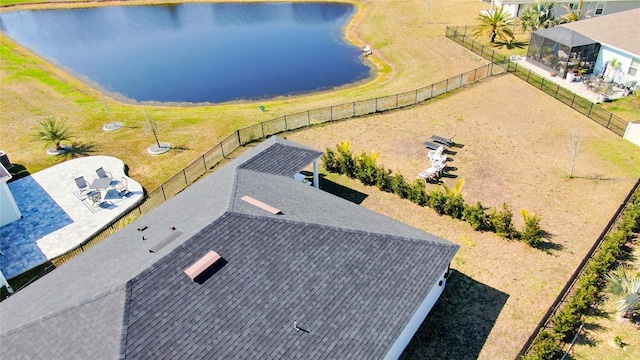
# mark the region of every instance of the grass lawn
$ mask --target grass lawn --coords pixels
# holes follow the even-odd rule
[[[289,134],[288,139],[322,150],[349,139],[353,153],[380,151],[379,163],[411,180],[429,166],[423,142],[433,134],[453,137],[460,145],[449,155],[451,170],[442,180],[451,187],[460,179],[465,179],[464,196],[469,204],[480,200],[485,207],[495,208],[506,202],[513,210],[516,227],[522,227],[521,208],[541,215],[541,227],[548,232],[546,251],[532,249],[521,243],[500,238],[494,234],[474,232],[468,224],[437,214],[431,210],[335,174],[327,175],[329,180],[364,194],[361,205],[457,243],[462,247],[451,265],[455,271],[447,289],[405,354],[407,359],[513,359],[520,348],[640,175],[640,148],[626,141],[510,74],[506,74],[458,91],[452,95],[407,109],[327,125]],[[571,159],[569,136],[577,130],[582,140],[573,177],[569,178]],[[528,102],[512,102],[514,98],[525,98]],[[429,185],[428,189],[433,191],[438,185]]]

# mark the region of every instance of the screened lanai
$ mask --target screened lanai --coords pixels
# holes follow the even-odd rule
[[[592,73],[594,65],[600,49],[600,44],[596,41],[571,30],[565,28],[561,26],[534,31],[531,36],[527,56],[527,60],[564,78],[569,71],[579,72],[586,74]]]

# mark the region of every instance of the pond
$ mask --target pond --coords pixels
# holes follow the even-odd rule
[[[259,99],[324,90],[366,79],[371,71],[363,61],[361,50],[344,39],[344,28],[357,10],[353,5],[340,3],[226,3],[222,4],[188,4],[153,6],[130,6],[61,10],[41,10],[6,12],[0,15],[0,27],[5,34],[22,45],[95,87],[117,97],[138,101],[181,102],[221,102],[240,99]]]

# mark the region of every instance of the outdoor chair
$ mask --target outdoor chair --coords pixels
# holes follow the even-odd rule
[[[102,168],[104,167],[101,167],[97,169],[96,172],[99,178],[112,178],[112,174],[108,172],[107,172]]]
[[[79,190],[81,195],[84,195],[88,193],[90,189],[90,186],[86,181],[83,176],[78,176],[80,177],[75,178],[75,181],[77,186]]]
[[[418,177],[424,179],[425,181],[434,180],[438,177],[440,172],[437,168],[433,167],[431,167],[419,173]]]
[[[441,145],[434,150],[430,150],[428,153],[428,158],[431,160],[441,158],[444,151],[444,147]]]
[[[427,148],[434,150],[439,149],[437,148],[443,145],[441,145],[430,141],[426,141],[425,143],[424,141],[424,146]]]
[[[116,188],[121,196],[125,196],[131,192],[128,189],[128,183],[126,177],[122,177],[117,183]]]
[[[431,138],[432,141],[438,143],[442,144],[449,147],[453,145],[454,145],[453,138],[455,135],[449,138],[447,138],[435,135],[432,135]]]
[[[102,195],[100,191],[96,191],[91,194],[91,198],[93,206],[100,206],[102,202]]]

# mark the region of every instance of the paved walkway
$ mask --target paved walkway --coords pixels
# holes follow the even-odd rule
[[[124,163],[117,158],[105,156],[90,156],[67,161],[8,184],[15,200],[24,218],[0,228],[0,268],[6,277],[10,278],[70,251],[89,238],[104,226],[120,215],[136,205],[143,197],[142,185],[124,175]],[[116,189],[102,190],[104,201],[100,206],[93,206],[92,201],[80,195],[74,179],[82,175],[90,184],[97,176],[95,170],[102,167],[118,180],[125,176],[130,193],[123,197]]]
[[[552,77],[548,70],[542,68],[532,63],[527,61],[522,57],[512,57],[510,62],[515,63],[520,67],[523,67],[530,70],[534,73],[545,78],[545,82],[547,80],[557,84],[586,99],[594,103],[599,103],[603,101],[599,94],[591,90],[584,84],[580,81],[576,81],[570,82],[565,79],[558,77]],[[623,97],[622,91],[609,93],[609,97],[612,99]]]

